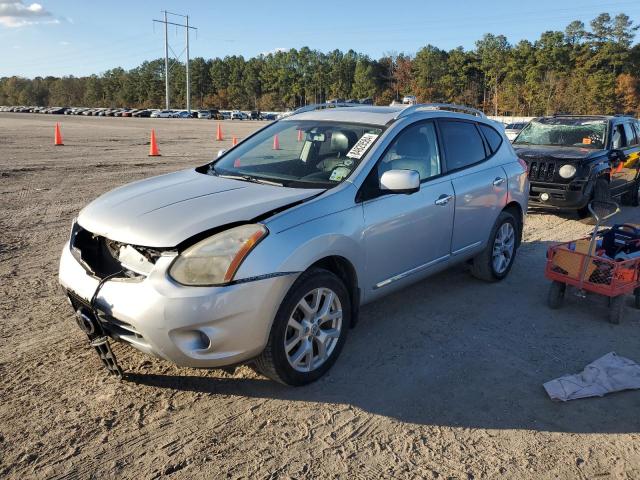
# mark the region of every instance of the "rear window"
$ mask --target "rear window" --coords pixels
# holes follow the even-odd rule
[[[485,137],[490,147],[492,153],[495,153],[499,148],[502,142],[502,137],[496,130],[489,126],[484,124],[478,124]]]
[[[475,125],[472,123],[460,121],[447,120],[440,122],[440,128],[442,135],[442,139],[446,153],[446,162],[448,170],[457,170],[482,161],[484,160],[486,155],[482,138]]]

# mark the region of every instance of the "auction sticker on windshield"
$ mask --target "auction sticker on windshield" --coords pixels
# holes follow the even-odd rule
[[[347,158],[348,157],[356,159],[361,159],[368,149],[374,142],[378,137],[378,135],[369,133],[365,133],[356,143],[352,148],[347,154]]]

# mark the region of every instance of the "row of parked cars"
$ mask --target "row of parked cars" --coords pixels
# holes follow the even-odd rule
[[[192,118],[226,120],[275,120],[277,115],[276,113],[261,112],[257,110],[246,112],[235,110],[231,111],[214,109],[189,111],[185,110],[136,109],[130,108],[109,108],[101,107],[97,108],[81,107],[50,107],[28,106],[0,106],[0,112],[27,113],[57,114],[91,116],[129,117],[162,118]]]

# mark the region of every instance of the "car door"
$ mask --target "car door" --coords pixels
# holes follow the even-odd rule
[[[455,210],[451,248],[451,256],[467,255],[480,249],[485,245],[495,221],[506,202],[508,184],[505,172],[499,164],[494,161],[490,147],[486,144],[475,122],[455,119],[441,119],[438,123],[445,155],[446,165],[455,193]]]
[[[610,189],[612,194],[617,195],[625,192],[630,189],[638,174],[640,147],[635,129],[633,125],[633,120],[631,120],[615,125],[612,132],[612,148],[621,152],[621,158],[612,160]]]
[[[427,273],[431,267],[446,261],[449,256],[455,202],[453,188],[449,179],[442,175],[441,155],[434,122],[424,121],[412,124],[400,132],[389,146],[365,182],[363,208],[365,227],[364,236],[367,264],[367,282],[371,290],[388,290],[391,284],[402,284],[404,279],[413,279]],[[417,170],[421,178],[420,190],[412,194],[390,194],[380,190],[379,179],[386,170]]]

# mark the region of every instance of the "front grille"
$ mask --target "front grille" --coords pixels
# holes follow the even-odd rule
[[[529,179],[534,181],[538,181],[551,182],[555,179],[556,169],[556,162],[550,161],[529,161]]]
[[[70,242],[72,255],[93,275],[101,279],[110,276],[126,277],[134,279],[141,279],[146,276],[161,254],[161,250],[144,247],[129,245],[111,240],[102,236],[94,234],[84,229],[76,223],[73,227]],[[137,266],[127,267],[120,261],[127,263],[126,257],[131,258],[131,252],[135,253]],[[146,268],[145,273],[141,273],[142,266]],[[122,251],[126,252],[125,257],[121,257]]]

